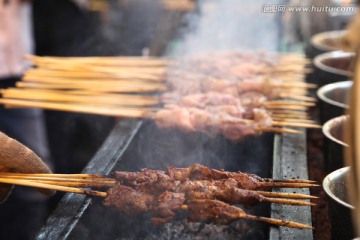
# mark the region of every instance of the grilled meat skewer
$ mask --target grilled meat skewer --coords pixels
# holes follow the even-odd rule
[[[227,204],[223,202],[216,200],[211,200],[205,199],[203,200],[193,200],[189,201],[187,205],[182,207],[188,208],[189,212],[187,219],[191,222],[214,222],[224,224],[228,224],[236,220],[242,219],[246,219],[258,221],[262,221],[273,225],[304,229],[311,229],[312,227],[307,225],[291,221],[287,221],[278,219],[268,218],[255,216],[246,214],[241,208]]]
[[[140,191],[119,183],[109,190],[104,202],[105,206],[115,207],[116,209],[129,215],[135,216],[144,213],[151,213],[151,220],[153,224],[164,224],[175,218],[177,213],[182,211],[186,211],[188,221],[197,222],[214,222],[223,224],[227,224],[238,219],[248,219],[267,222],[274,225],[301,228],[311,228],[310,226],[294,222],[260,217],[249,215],[244,212],[241,208],[233,206],[219,200],[207,199],[198,199],[193,196],[193,199],[188,199],[184,193],[165,191],[159,194],[158,195]]]
[[[187,198],[192,198],[192,196],[197,196],[197,198],[206,198],[217,199],[232,203],[242,203],[247,204],[261,202],[274,202],[303,205],[312,205],[298,201],[284,201],[272,198],[292,198],[293,194],[269,193],[262,191],[255,191],[264,187],[266,188],[274,186],[306,187],[315,186],[311,180],[282,180],[264,179],[254,174],[238,172],[228,172],[221,170],[210,169],[199,164],[196,164],[189,168],[179,168],[169,167],[166,171],[143,169],[138,172],[114,172],[115,178],[123,184],[131,187],[139,191],[152,194],[166,191],[187,193]],[[294,198],[308,199],[312,196],[295,194]]]
[[[167,174],[177,180],[181,181],[185,181],[186,179],[195,180],[215,180],[226,179],[231,178],[236,180],[239,188],[250,190],[255,190],[264,188],[281,187],[286,187],[297,188],[318,186],[313,181],[309,180],[296,179],[284,180],[277,180],[265,178],[262,178],[254,174],[245,173],[241,172],[230,172],[222,170],[211,169],[199,164],[195,164],[188,168],[178,168],[170,167],[166,169]]]
[[[187,199],[207,199],[220,200],[232,204],[236,204],[253,205],[257,203],[264,202],[276,203],[281,204],[297,205],[308,206],[315,206],[312,203],[293,200],[266,197],[262,195],[255,191],[238,188],[238,185],[236,180],[230,178],[225,180],[194,180],[196,181],[187,180],[182,183],[180,191],[186,194]]]

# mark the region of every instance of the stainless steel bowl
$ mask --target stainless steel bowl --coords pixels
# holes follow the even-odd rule
[[[353,81],[340,81],[342,82],[338,82],[325,85],[318,89],[317,94],[318,97],[323,101],[331,105],[333,105],[341,108],[346,109],[350,106],[348,105],[349,99],[349,97],[353,83]]]
[[[350,66],[355,56],[355,53],[351,52],[335,51],[330,52],[324,53],[319,55],[314,58],[314,64],[318,69],[331,73],[343,76],[348,78],[352,76],[352,72],[349,68],[349,70],[344,70],[343,68],[334,66],[335,65],[337,65],[333,63],[337,63],[343,65],[348,65]],[[331,62],[332,64],[329,63]]]
[[[341,38],[344,37],[347,31],[345,30],[338,30],[334,31],[331,31],[323,32],[316,34],[310,39],[312,46],[321,52],[327,52],[337,50],[341,50]]]
[[[350,171],[350,167],[345,167],[336,170],[327,175],[324,179],[322,184],[323,188],[326,193],[331,199],[329,202],[329,208],[332,221],[332,239],[353,239],[355,236],[351,215],[355,208],[350,203],[350,199],[348,195],[350,188],[347,182],[348,175]]]
[[[344,147],[348,147],[348,145],[344,140],[344,136],[345,128],[344,130],[345,125],[349,118],[349,117],[344,115],[329,120],[323,125],[322,130],[325,136],[329,139]]]
[[[324,150],[323,148],[325,168],[327,172],[331,172],[335,170],[345,166],[344,161],[344,148],[349,146],[344,142],[345,125],[348,120],[348,116],[342,116],[331,119],[324,124],[322,128],[323,133],[326,137],[324,140]]]
[[[354,206],[351,205],[347,194],[348,190],[346,182],[347,182],[347,174],[349,173],[350,167],[346,167],[339,169],[332,172],[325,177],[322,184],[323,188],[329,197],[330,197],[335,201],[343,206],[344,206],[350,209],[354,209]]]
[[[349,98],[353,83],[352,81],[343,81],[329,84],[323,86],[317,90],[317,96],[321,101],[319,102],[320,118],[322,124],[331,119],[345,114],[345,110],[349,108],[348,101],[349,103]]]

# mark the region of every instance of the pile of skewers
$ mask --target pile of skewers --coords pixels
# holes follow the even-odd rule
[[[0,104],[15,107],[31,107],[137,118],[149,118],[154,120],[160,128],[179,128],[188,132],[199,131],[212,136],[221,134],[230,139],[237,140],[249,135],[255,135],[265,132],[298,133],[297,130],[282,127],[299,127],[312,128],[321,127],[308,118],[306,111],[309,107],[314,106],[314,99],[307,96],[307,90],[317,86],[303,82],[304,75],[309,71],[306,67],[308,61],[301,56],[290,54],[275,54],[236,52],[216,53],[205,56],[188,57],[179,59],[171,59],[147,57],[49,57],[27,56],[36,68],[28,70],[15,88],[1,90]]]
[[[186,215],[189,222],[212,222],[222,224],[228,224],[239,219],[247,219],[265,222],[274,225],[304,229],[312,227],[300,223],[250,215],[246,214],[240,207],[231,204],[241,204],[248,206],[263,202],[304,206],[310,206],[314,204],[298,199],[311,199],[315,197],[309,195],[290,193],[272,192],[268,191],[275,187],[303,188],[317,186],[312,180],[282,180],[264,179],[252,174],[240,172],[229,172],[222,170],[215,170],[196,164],[188,168],[178,168],[170,167],[165,171],[144,169],[138,172],[114,172],[115,179],[93,174],[35,174],[13,173],[0,173],[0,183],[13,184],[84,194],[91,196],[104,197],[104,206],[115,207],[118,211],[132,216],[141,214],[150,213],[152,224],[164,224],[173,220],[178,216]],[[102,192],[91,190],[95,188],[101,189],[110,188],[107,192]]]

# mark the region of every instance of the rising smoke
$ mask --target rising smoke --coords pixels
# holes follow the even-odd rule
[[[262,13],[262,6],[265,4],[272,4],[279,3],[279,1],[259,0],[200,0],[199,3],[199,11],[194,14],[188,14],[187,19],[189,26],[183,32],[181,41],[175,48],[169,49],[169,55],[179,56],[206,53],[210,51],[218,51],[243,49],[252,50],[259,50],[276,51],[279,49],[280,37],[280,13]]]

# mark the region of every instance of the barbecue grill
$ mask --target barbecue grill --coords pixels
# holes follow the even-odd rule
[[[222,169],[230,171],[243,171],[256,174],[260,176],[278,179],[285,178],[289,179],[294,178],[308,179],[307,169],[305,135],[280,135],[269,133],[244,139],[239,142],[234,142],[219,136],[211,138],[201,133],[184,133],[178,130],[159,130],[152,121],[132,120],[123,119],[116,125],[101,147],[83,170],[84,173],[97,173],[108,175],[115,171],[137,171],[143,168],[164,170],[167,166],[188,167],[196,162],[211,168]],[[36,237],[38,239],[209,239],[313,239],[312,230],[303,230],[274,227],[257,222],[240,220],[225,226],[221,225],[198,223],[187,223],[186,221],[176,220],[163,226],[153,227],[146,216],[136,217],[129,217],[103,205],[101,198],[93,198],[70,193],[65,195]],[[284,206],[277,206],[266,203],[244,210],[250,214],[300,222],[311,226],[311,207]],[[158,40],[145,37],[147,42],[152,42],[150,51],[155,55],[162,54],[170,36],[164,33]],[[308,189],[274,189],[274,191],[288,191],[309,194]],[[129,46],[129,53],[138,54],[143,46],[148,44],[141,44],[141,46]],[[180,22],[179,14],[168,14],[169,22]],[[136,27],[130,26],[143,24],[135,21],[129,25],[128,33],[132,33]],[[245,47],[259,48],[254,42],[248,43],[244,39]],[[168,32],[174,29],[164,29],[167,22],[163,21],[164,25],[156,28]],[[278,42],[272,42],[270,50],[276,49]],[[126,40],[129,42],[138,36],[127,36]],[[148,27],[149,22],[145,21],[146,15],[143,20]],[[257,13],[260,9],[251,9]],[[140,16],[137,11],[134,16]],[[276,35],[273,40],[278,41]],[[139,39],[133,43],[139,43]]]
[[[158,130],[152,122],[131,120],[126,120],[118,123],[97,153],[82,172],[89,173],[101,173],[107,175],[115,170],[136,171],[142,168],[163,169],[170,165],[178,167],[187,167],[194,163],[199,163],[214,168],[223,168],[230,171],[244,171],[257,174],[262,177],[307,179],[307,172],[305,139],[303,135],[281,135],[265,134],[259,137],[248,138],[238,143],[231,142],[221,137],[211,139],[201,133],[185,134],[177,130]],[[66,194],[35,239],[101,239],[105,237],[113,239],[184,239],[212,237],[216,239],[280,239],[312,239],[312,231],[294,229],[271,227],[258,223],[240,220],[227,226],[218,226],[211,224],[191,224],[181,221],[177,221],[158,228],[153,226],[146,221],[146,216],[134,218],[126,216],[102,205],[102,199],[95,199],[73,194]],[[245,211],[253,214],[295,221],[311,225],[311,218],[310,207],[282,206],[272,206],[265,203]],[[300,189],[295,192],[309,194],[307,189]]]

